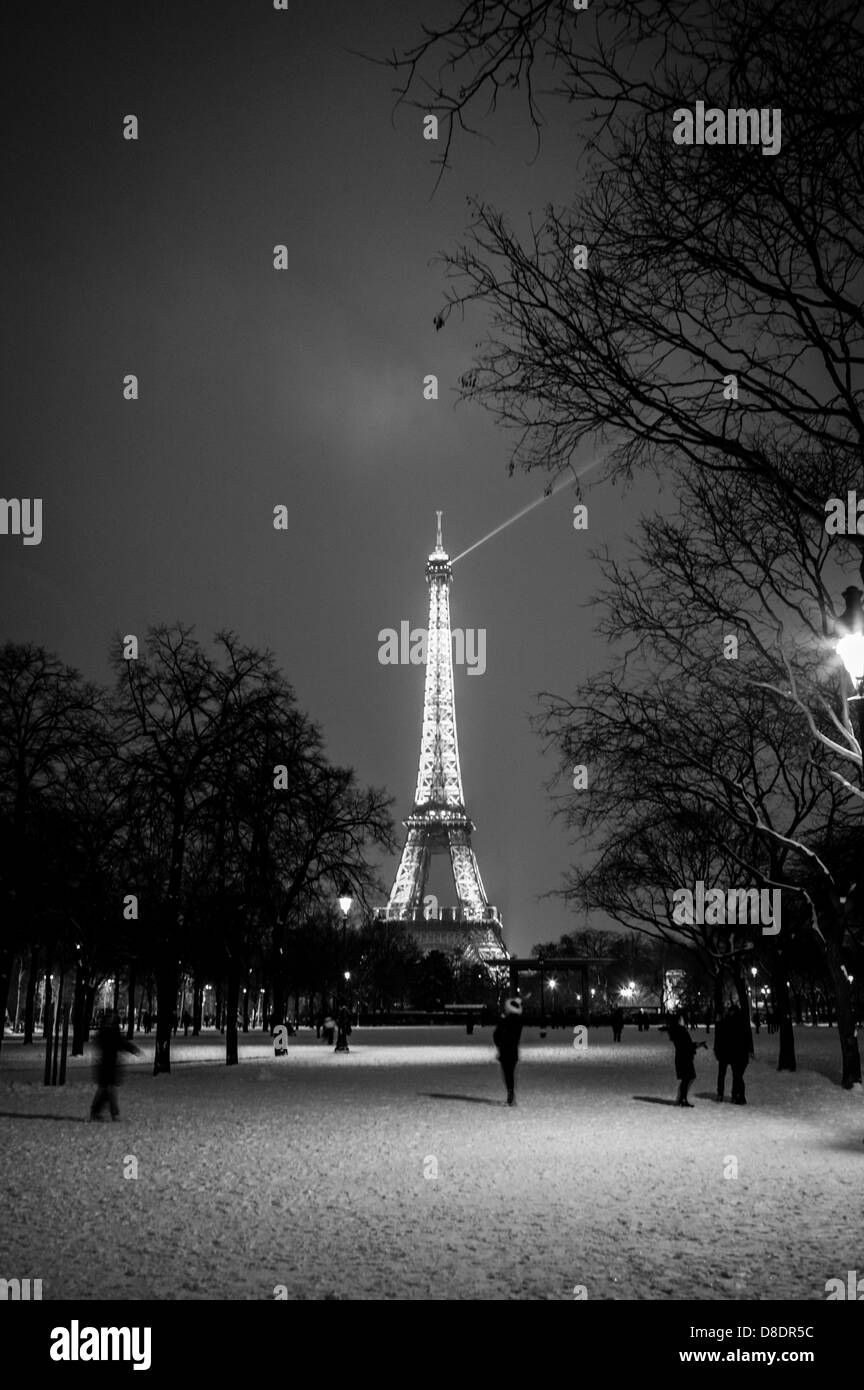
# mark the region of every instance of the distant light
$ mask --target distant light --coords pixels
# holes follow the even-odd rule
[[[346,981],[351,979],[350,978],[350,974],[349,970],[344,972],[344,977]]]

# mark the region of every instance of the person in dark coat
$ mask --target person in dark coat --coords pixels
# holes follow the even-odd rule
[[[498,1051],[498,1057],[504,1078],[508,1105],[515,1105],[515,1069],[518,1062],[518,1048],[523,1024],[522,1013],[522,1000],[516,997],[506,999],[501,1017],[493,1033],[493,1042]]]
[[[715,1034],[715,1051],[718,1061],[717,1099],[722,1102],[724,1098],[725,1077],[727,1066],[732,1068],[732,1102],[736,1104],[746,1104],[744,1074],[753,1052],[753,1047],[749,1024],[746,1016],[738,1004],[732,1003],[722,1021],[718,1022]]]
[[[118,1055],[120,1051],[139,1054],[140,1050],[136,1045],[122,1036],[117,1015],[107,1017],[101,1026],[96,1038],[96,1045],[98,1056],[96,1070],[97,1090],[90,1108],[90,1121],[99,1119],[103,1105],[108,1104],[112,1120],[117,1120],[119,1116],[116,1094],[116,1087],[118,1083]]]
[[[623,1009],[617,1007],[612,1011],[611,1018],[611,1022],[613,1033],[613,1041],[617,1042],[621,1041],[624,1023],[624,1016]]]
[[[696,1076],[694,1061],[696,1049],[708,1047],[706,1042],[694,1043],[683,1023],[683,1014],[672,1015],[667,1027],[668,1036],[675,1049],[675,1073],[679,1083],[675,1105],[687,1108],[694,1108],[687,1098],[689,1088]]]

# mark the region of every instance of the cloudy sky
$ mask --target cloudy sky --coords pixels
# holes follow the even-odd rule
[[[426,624],[425,560],[434,543],[436,508],[444,510],[444,543],[453,556],[543,493],[547,475],[507,477],[512,440],[479,406],[455,405],[456,386],[485,327],[479,312],[434,331],[445,281],[433,258],[455,245],[466,223],[468,193],[501,206],[519,227],[550,200],[565,202],[576,187],[578,134],[554,104],[539,156],[517,93],[483,130],[488,139],[460,140],[451,172],[434,194],[436,145],[423,140],[420,113],[394,109],[393,74],[351,51],[386,54],[417,39],[421,23],[453,16],[456,4],[292,0],[289,12],[274,11],[268,0],[137,0],[96,4],[17,4],[12,93],[16,122],[4,130],[11,214],[3,336],[4,496],[43,498],[44,535],[38,547],[0,536],[4,638],[41,643],[92,678],[107,679],[111,638],[164,621],[192,622],[203,639],[228,626],[250,644],[272,648],[305,709],[322,725],[330,756],[392,792],[399,820],[410,812],[421,736],[423,667],[380,665],[378,630]],[[456,671],[457,716],[466,804],[477,825],[474,844],[489,899],[501,907],[509,947],[520,951],[575,924],[564,905],[540,896],[560,883],[570,853],[543,782],[555,771],[527,722],[541,689],[564,694],[606,659],[590,600],[599,576],[590,551],[632,532],[641,499],[605,486],[588,491],[589,533],[572,529],[573,494],[567,487],[455,566],[452,625],[486,630],[486,672]],[[125,374],[139,376],[140,400],[123,400]],[[440,400],[423,400],[425,374],[439,377]],[[139,117],[138,142],[121,138],[126,114]],[[288,246],[288,270],[273,270],[273,246]],[[273,507],[288,506],[288,532],[272,527]]]

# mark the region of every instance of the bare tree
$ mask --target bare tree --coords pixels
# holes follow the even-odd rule
[[[543,727],[559,748],[565,768],[580,763],[591,768],[592,790],[566,798],[561,810],[578,832],[600,837],[597,863],[577,874],[570,887],[629,925],[668,931],[672,923],[672,887],[696,880],[726,882],[735,871],[757,886],[782,888],[785,897],[799,900],[821,945],[837,1002],[844,1086],[861,1080],[854,1014],[844,958],[861,902],[861,880],[849,855],[828,852],[860,832],[860,794],[844,771],[862,756],[845,709],[837,662],[827,637],[832,566],[824,536],[779,487],[749,501],[749,510],[740,516],[742,480],[734,475],[688,475],[678,473],[679,515],[645,522],[632,564],[603,563],[609,583],[601,632],[625,648],[617,668],[587,684],[576,700],[549,698]],[[693,943],[718,959],[733,947],[702,934]],[[784,941],[774,966],[778,995],[785,1002]],[[727,960],[740,981],[740,954],[754,945],[746,934],[735,943],[739,961]],[[780,1038],[788,1055],[789,1032]]]
[[[15,949],[29,952],[29,980],[24,1041],[32,1041],[33,999],[40,949],[44,948],[43,967],[50,974],[51,940],[57,929],[48,922],[56,907],[41,891],[47,847],[37,831],[50,808],[58,808],[62,786],[78,755],[92,749],[93,713],[99,699],[95,687],[83,681],[79,673],[34,644],[6,643],[0,650],[0,823],[3,829],[0,862],[0,889],[6,926],[0,937],[0,1039],[2,1043],[11,966]]]
[[[765,0],[610,0],[576,16],[558,4],[473,1],[445,28],[430,27],[413,51],[390,59],[401,79],[400,100],[442,111],[448,126],[443,159],[450,158],[453,133],[504,87],[522,87],[536,128],[543,122],[535,93],[546,82],[546,104],[574,123],[574,180],[580,191],[560,209],[551,204],[524,243],[508,226],[506,215],[478,201],[467,241],[443,260],[454,285],[435,326],[474,302],[492,310],[492,327],[463,383],[463,397],[481,401],[518,434],[512,467],[559,472],[571,466],[581,445],[599,452],[609,477],[685,460],[695,469],[739,473],[753,486],[769,479],[810,515],[824,520],[825,501],[856,485],[864,441],[861,389],[864,249],[864,107],[861,82],[864,41],[856,4],[843,0],[784,5]],[[672,141],[672,113],[701,99],[708,107],[782,110],[782,153],[765,158],[758,148],[679,147]],[[587,267],[574,269],[574,246],[587,248]],[[864,540],[856,536],[837,543],[861,555]],[[736,378],[737,400],[724,379]]]

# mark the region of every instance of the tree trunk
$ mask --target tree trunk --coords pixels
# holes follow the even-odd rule
[[[841,1084],[844,1089],[849,1089],[862,1081],[861,1061],[856,1033],[856,1023],[852,1000],[852,994],[847,976],[844,970],[839,945],[825,933],[826,959],[834,990],[835,1002],[834,1014],[837,1022],[842,1062],[842,1073]]]
[[[216,987],[215,998],[215,1026],[220,1032],[224,1031],[223,1008],[224,1010],[223,997],[223,989],[221,981]]]
[[[134,962],[130,962],[128,981],[128,1013],[126,1034],[127,1038],[131,1040],[134,1036],[135,1026],[135,992],[136,984],[135,975],[136,975]]]
[[[773,1010],[779,1033],[778,1071],[797,1071],[794,1032],[792,1022],[789,993],[786,981],[786,967],[782,954],[778,953],[776,969],[772,977],[772,988]]]
[[[79,962],[76,969],[73,999],[73,1022],[72,1055],[77,1056],[83,1055],[86,1038],[84,1026],[85,1020],[85,992],[82,968]]]
[[[35,1009],[35,998],[39,969],[39,946],[32,946],[30,956],[25,1006],[24,1044],[32,1044],[33,1040]]]
[[[203,985],[201,982],[200,972],[196,972],[193,985],[193,1036],[196,1037],[200,1036],[202,1023],[203,1001]]]
[[[226,1065],[230,1066],[239,1064],[237,1017],[239,1005],[240,977],[239,965],[235,957],[231,957],[228,964],[227,994],[226,1005]]]
[[[170,1051],[174,1011],[176,1006],[177,984],[176,958],[172,955],[170,961],[163,961],[157,971],[156,981],[157,1001],[157,1012],[153,1075],[171,1072]]]
[[[52,1000],[51,975],[47,965],[44,973],[45,985],[45,993],[43,1013],[43,1038],[49,1037],[52,1025],[51,1012]]]
[[[738,969],[733,966],[731,972],[738,1000],[742,1013],[748,1020],[750,1031],[751,1052],[755,1059],[755,1045],[753,1037],[753,1018],[750,1006],[750,996],[747,988],[745,976],[742,970]]]
[[[272,991],[272,1007],[270,1013],[270,1019],[271,1025],[277,1025],[285,1022],[285,1001],[284,982],[280,975],[278,963],[274,975]]]
[[[93,1011],[96,997],[96,989],[95,985],[85,985],[84,994],[84,1007],[83,1040],[86,1043],[90,1033],[92,1026]]]
[[[13,957],[11,949],[4,947],[0,956],[0,1048],[2,1043],[5,1027],[6,1009],[12,973]]]

